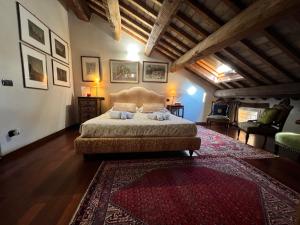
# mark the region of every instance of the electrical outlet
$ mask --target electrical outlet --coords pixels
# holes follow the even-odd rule
[[[1,81],[3,86],[13,86],[13,81],[11,80],[4,80],[2,79]]]

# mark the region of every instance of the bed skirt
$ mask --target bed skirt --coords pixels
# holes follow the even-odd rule
[[[152,137],[130,138],[85,138],[79,137],[74,140],[75,149],[77,153],[87,154],[106,153],[117,153],[140,152],[148,152],[171,151],[179,151],[188,150],[192,151],[200,149],[201,141],[200,137]]]

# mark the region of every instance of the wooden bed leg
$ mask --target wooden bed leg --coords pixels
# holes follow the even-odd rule
[[[189,150],[189,156],[192,157],[193,153],[193,151],[191,150]]]

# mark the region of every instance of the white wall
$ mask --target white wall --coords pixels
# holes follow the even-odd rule
[[[101,89],[98,94],[105,97],[104,107],[107,111],[109,102],[107,98],[109,93],[114,92],[136,86],[141,86],[155,91],[168,97],[171,89],[176,89],[178,96],[177,100],[182,102],[185,106],[185,117],[193,121],[204,121],[206,116],[209,112],[213,95],[213,90],[210,86],[206,86],[194,75],[184,70],[179,71],[175,73],[169,73],[168,83],[145,83],[141,81],[142,65],[142,60],[159,61],[168,61],[163,57],[155,52],[150,59],[144,55],[144,45],[134,39],[126,33],[122,31],[121,40],[118,42],[113,39],[113,33],[112,29],[108,23],[102,19],[94,15],[89,23],[84,22],[79,20],[74,14],[70,12],[69,16],[70,32],[72,52],[74,77],[75,96],[81,96],[81,86],[92,86],[96,84],[82,82],[81,65],[81,56],[96,56],[101,57],[102,73]],[[140,80],[139,84],[126,84],[110,83],[109,70],[109,59],[127,60],[127,46],[130,44],[135,44],[140,50],[139,56],[140,68]],[[193,85],[198,91],[192,96],[188,95],[186,91],[186,90]],[[203,94],[206,93],[206,99],[204,104],[203,102]]]
[[[72,114],[71,109],[73,94],[73,86],[69,88],[57,86],[53,86],[51,57],[47,55],[48,86],[49,90],[36,90],[23,87],[23,80],[20,55],[16,2],[12,0],[0,0],[0,7],[0,79],[12,79],[14,83],[13,87],[0,86],[0,147],[2,155],[6,154],[28,144],[69,126],[72,122]],[[68,13],[58,1],[50,0],[20,0],[19,2],[46,24],[51,29],[61,36],[64,40],[69,41]],[[21,135],[11,138],[6,137],[9,129],[21,128]],[[71,76],[71,83],[73,79]]]

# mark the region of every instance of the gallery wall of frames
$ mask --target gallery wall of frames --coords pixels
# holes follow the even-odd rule
[[[18,17],[20,44],[20,49],[22,64],[23,77],[24,87],[36,89],[48,90],[48,84],[50,76],[47,66],[47,56],[51,57],[52,65],[52,75],[53,85],[67,87],[71,87],[70,78],[69,55],[69,44],[64,40],[44,23],[21,4],[17,2],[16,4]]]

